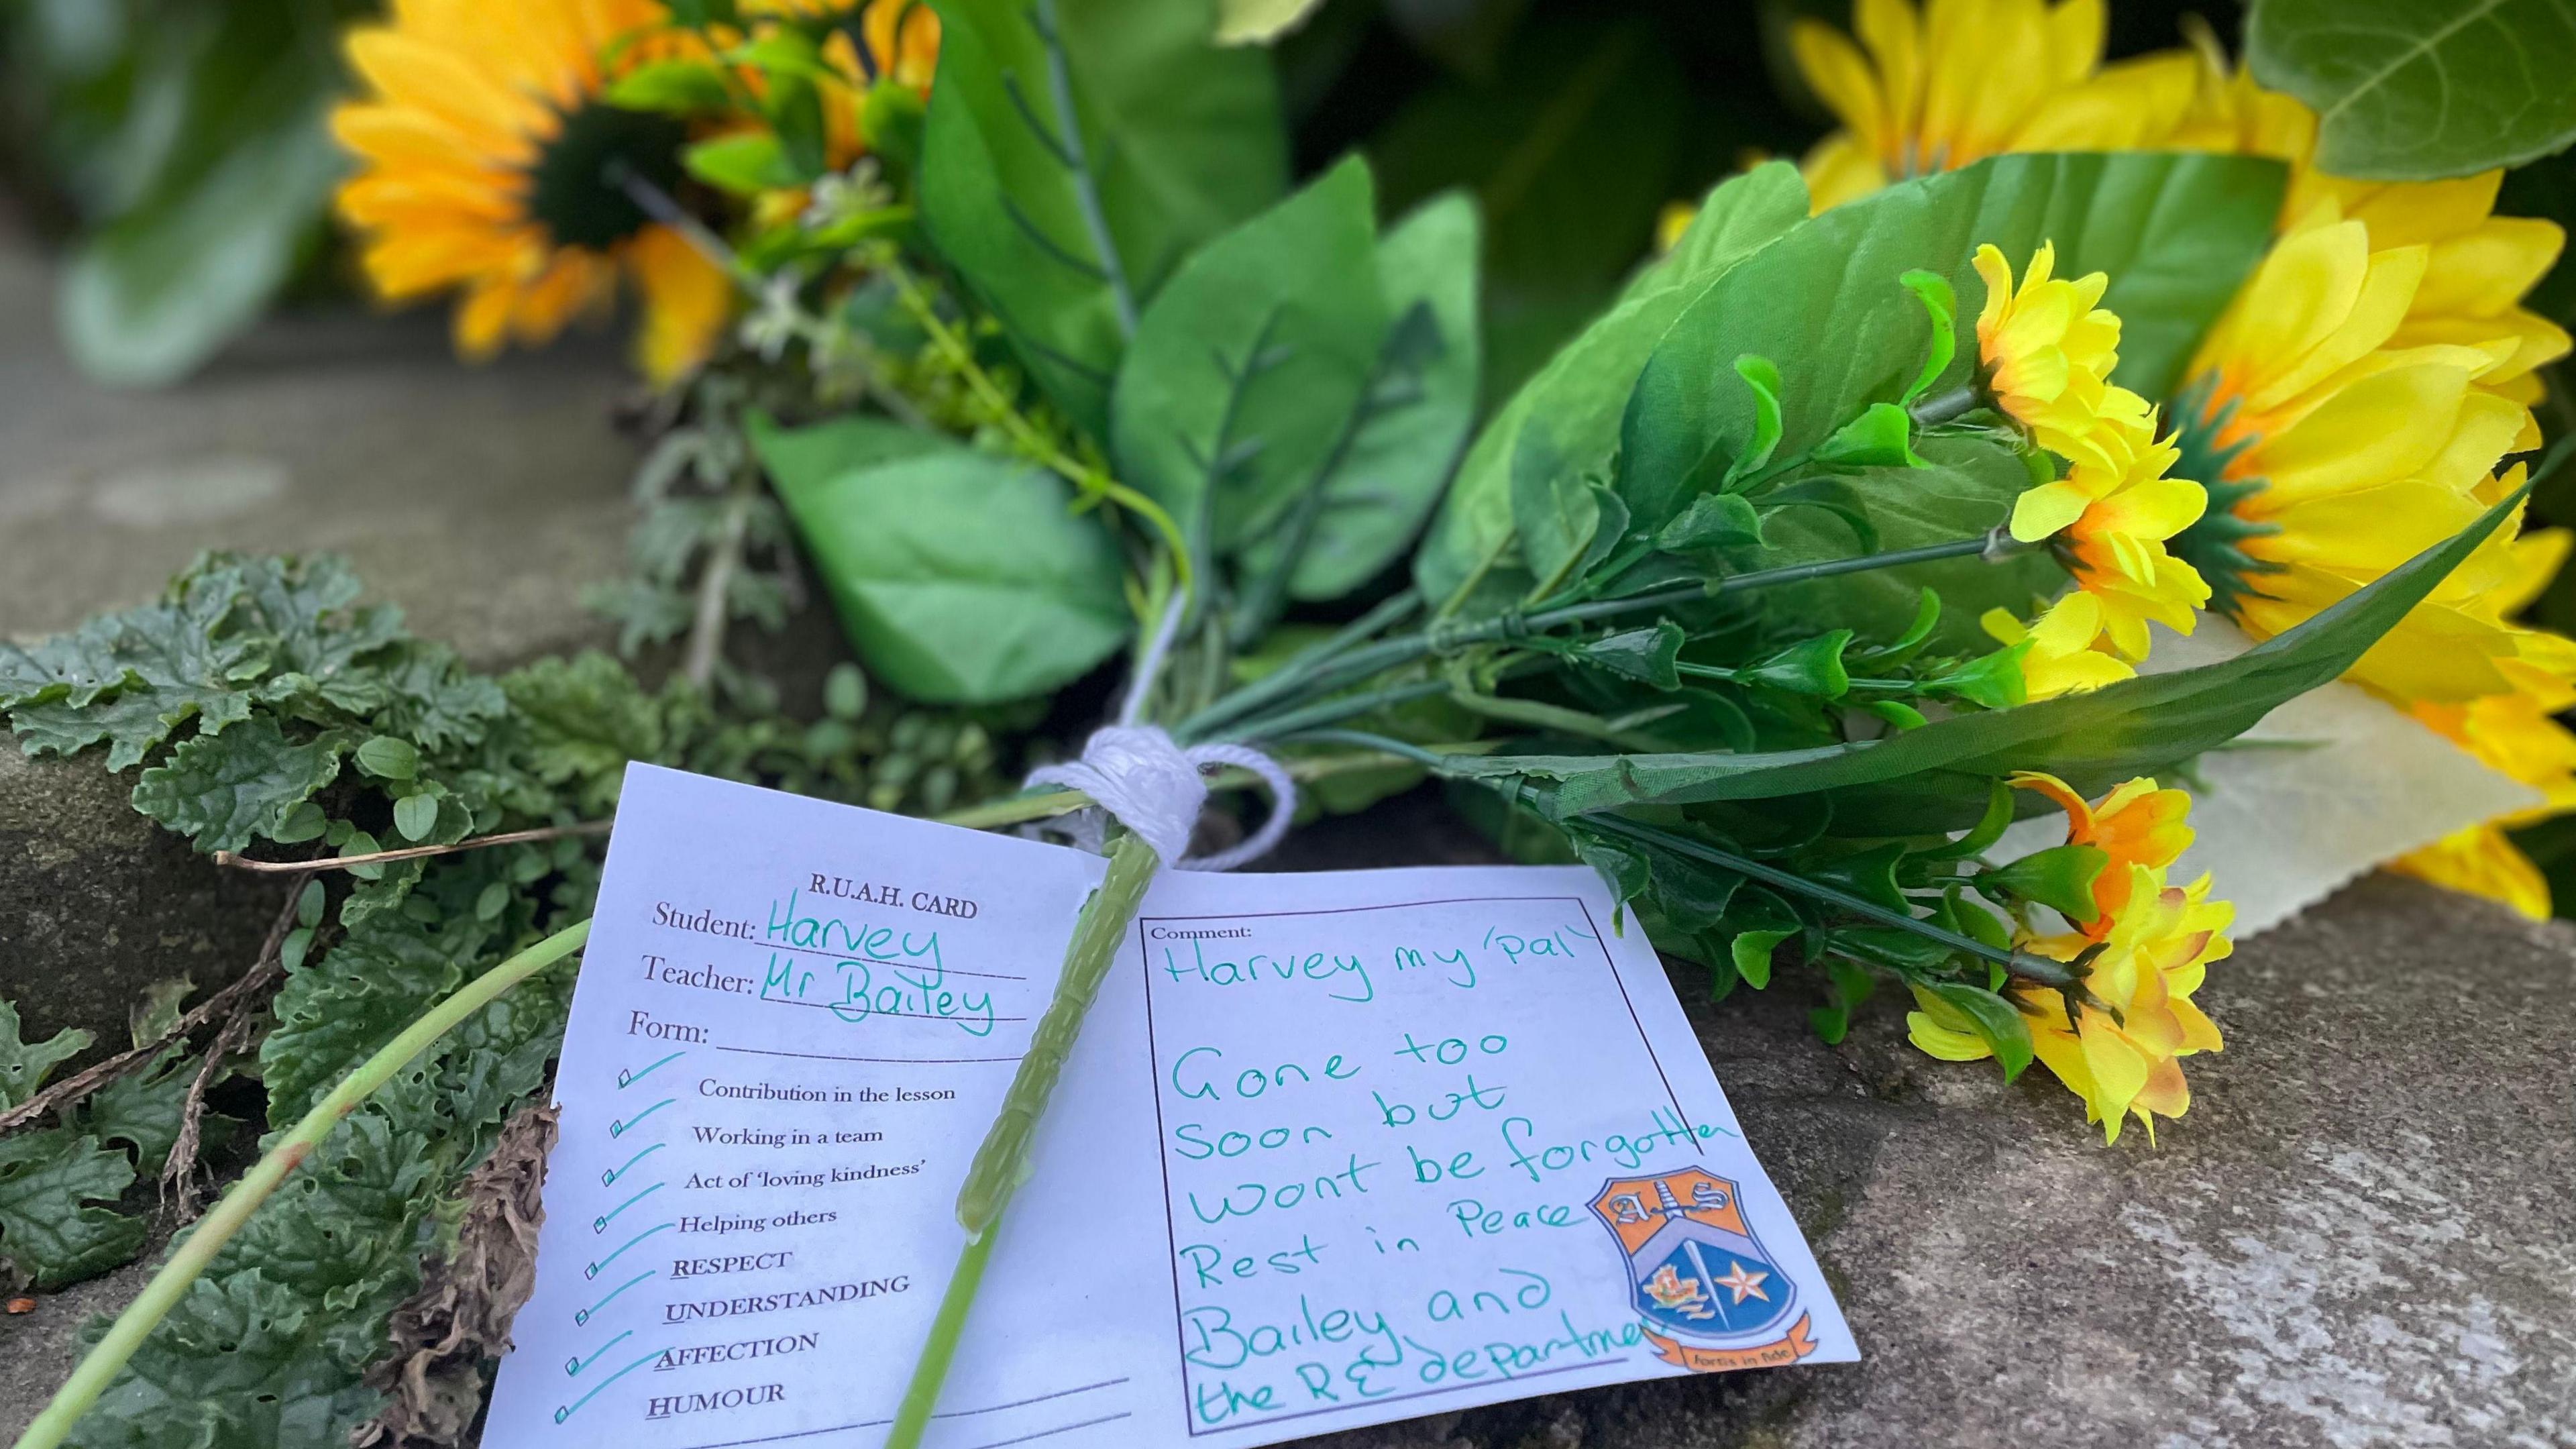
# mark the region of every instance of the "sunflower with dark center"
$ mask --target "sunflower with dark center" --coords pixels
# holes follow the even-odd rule
[[[637,360],[657,383],[687,372],[709,353],[735,301],[729,277],[639,199],[671,192],[685,135],[679,121],[607,107],[598,98],[620,70],[642,61],[645,47],[618,43],[667,19],[653,0],[516,0],[506,6],[465,0],[404,0],[388,24],[352,31],[348,56],[372,97],[340,105],[332,117],[333,133],[360,161],[338,196],[338,213],[364,237],[364,266],[379,295],[394,303],[457,292],[456,344],[468,357],[489,357],[509,341],[542,345],[577,314],[605,312],[624,279],[642,301]]]

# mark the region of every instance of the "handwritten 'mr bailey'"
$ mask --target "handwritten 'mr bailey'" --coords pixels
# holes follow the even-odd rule
[[[809,894],[834,898],[864,905],[899,907],[957,919],[972,919],[980,914],[980,904],[972,898],[942,895],[935,890],[908,888],[897,882],[870,882],[824,872],[811,872],[805,890]]]

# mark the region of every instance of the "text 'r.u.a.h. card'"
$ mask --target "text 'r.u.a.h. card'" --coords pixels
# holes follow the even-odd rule
[[[1673,1374],[1850,1360],[1857,1350],[1800,1232],[1746,1144],[1654,953],[1636,929],[1614,930],[1606,891],[1581,867],[1454,867],[1303,875],[1164,874],[1152,888],[1076,1047],[1001,1235],[926,1443],[944,1449],[1263,1444],[1559,1390]],[[1052,990],[1076,914],[1103,871],[1095,856],[641,766],[630,770],[559,1071],[560,1139],[549,1161],[536,1287],[495,1390],[486,1443],[664,1449],[882,1443],[961,1242],[953,1199]]]

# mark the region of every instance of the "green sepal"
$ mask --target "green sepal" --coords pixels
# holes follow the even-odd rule
[[[733,99],[721,72],[703,62],[676,59],[648,62],[613,80],[600,97],[605,103],[621,109],[690,117],[729,109]]]
[[[1676,663],[1686,636],[1680,626],[1667,618],[1648,628],[1623,631],[1578,647],[1573,657],[1662,690],[1675,690],[1682,687]]]
[[[1777,366],[1767,357],[1749,354],[1736,358],[1732,367],[1752,391],[1755,414],[1753,432],[1746,445],[1726,469],[1721,486],[1729,491],[1767,465],[1783,435],[1783,412],[1780,396],[1782,381]]]
[[[1927,717],[1911,706],[1896,700],[1874,700],[1859,703],[1858,709],[1884,721],[1900,731],[1923,727],[1928,721]]]
[[[750,197],[766,191],[799,185],[803,179],[785,154],[778,135],[764,131],[751,131],[719,136],[689,145],[682,153],[683,166],[691,176],[729,194]]]
[[[1932,328],[1924,366],[1899,401],[1907,407],[1923,395],[1948,368],[1956,352],[1956,301],[1954,289],[1945,277],[1925,269],[1909,269],[1898,280],[1922,302]]]
[[[1913,852],[1914,859],[1936,861],[1959,859],[1977,855],[1994,844],[2014,819],[2015,803],[2012,789],[2000,778],[1991,782],[1989,797],[1984,813],[1967,832],[1947,845]]]
[[[1989,710],[2011,709],[2027,702],[2027,689],[2022,660],[2028,648],[2027,640],[1998,650],[1926,681],[1925,691],[1972,703]]]
[[[1915,985],[1964,1018],[1993,1052],[2007,1083],[2015,1080],[2033,1059],[2033,1049],[2027,1023],[2016,1006],[1995,992],[1962,982],[1922,982]]]
[[[1881,467],[1923,468],[1929,465],[1912,450],[1913,418],[1901,407],[1883,402],[1870,404],[1860,415],[1844,425],[1815,447],[1811,457],[1820,464],[1848,468]]]
[[[1738,975],[1757,990],[1766,988],[1771,978],[1773,955],[1779,945],[1800,935],[1798,929],[1782,930],[1752,930],[1737,933],[1729,944],[1729,957]]]
[[[2110,860],[2106,852],[2093,846],[2069,845],[2044,849],[1977,876],[1977,887],[1992,898],[1997,892],[2050,907],[2077,924],[2092,924],[2099,916],[2091,891]]]
[[[1830,700],[1842,698],[1850,689],[1849,675],[1841,655],[1853,637],[1850,630],[1836,630],[1795,644],[1738,672],[1739,682],[1767,687],[1787,693]]]
[[[1657,547],[1666,552],[1685,553],[1714,548],[1765,546],[1760,514],[1746,497],[1733,493],[1709,493],[1696,496],[1688,509],[1664,527],[1657,537]]]

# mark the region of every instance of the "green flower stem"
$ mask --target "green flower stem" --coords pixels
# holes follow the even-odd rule
[[[1915,423],[1921,426],[1931,426],[1951,421],[1973,409],[1980,401],[1978,390],[1973,384],[1918,399],[1907,408]]]
[[[1424,698],[1452,693],[1454,686],[1446,680],[1424,680],[1351,695],[1339,695],[1218,730],[1209,738],[1230,741],[1258,741],[1335,723]]]
[[[1973,555],[2004,556],[1991,532],[1913,548],[1794,565],[1727,576],[1713,581],[1622,598],[1562,606],[1526,615],[1508,614],[1466,625],[1435,628],[1320,657],[1301,658],[1197,712],[1173,730],[1185,745],[1214,738],[1231,724],[1276,703],[1340,689],[1376,673],[1441,650],[1507,639],[1562,626],[1622,616],[1721,595],[1841,575]]]
[[[978,1151],[957,1199],[957,1217],[968,1238],[901,1402],[885,1449],[917,1449],[954,1356],[1010,1197],[1025,1178],[1034,1136],[1084,1020],[1161,861],[1141,837],[1129,832],[1113,847],[1104,880],[1083,908],[1071,939],[1054,996],[1039,1022],[1001,1108]]]
[[[581,948],[593,923],[585,919],[536,943],[469,983],[421,1017],[339,1083],[252,1167],[188,1236],[82,1360],[43,1411],[16,1442],[16,1449],[54,1449],[258,1208],[322,1144],[336,1126],[449,1031],[530,976]]]
[[[1774,887],[1819,900],[1874,922],[1922,936],[1969,957],[2001,967],[2013,976],[2060,988],[2074,986],[2080,978],[2064,964],[2027,952],[2000,949],[1835,887],[1708,844],[1697,839],[1606,813],[1582,817],[1587,826],[1713,864]]]

